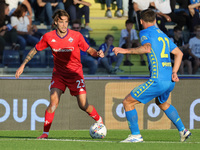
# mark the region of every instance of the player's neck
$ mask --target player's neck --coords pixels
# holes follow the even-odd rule
[[[65,32],[60,32],[57,28],[57,34],[62,38],[63,37],[67,34],[68,30]]]

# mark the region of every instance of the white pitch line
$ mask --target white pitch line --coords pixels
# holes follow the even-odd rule
[[[110,143],[119,143],[119,141],[105,141],[101,140],[103,141],[95,140],[84,140],[68,139],[33,139],[27,138],[21,139],[22,138],[18,139],[0,139],[0,141],[17,141],[32,140],[38,140],[53,141],[60,141],[64,142],[62,141],[66,142],[64,141],[69,142],[95,142]],[[169,144],[200,144],[200,142],[188,142],[190,141],[186,142],[188,141],[184,142],[180,142],[166,141],[145,141],[141,143],[162,143],[166,144],[164,143]]]
[[[59,141],[74,142],[97,142],[112,143],[116,143],[119,141],[105,141],[91,140],[83,140],[69,139],[36,139],[26,138],[22,139],[24,138],[18,138],[20,139],[14,138],[16,139],[0,139],[0,141],[23,141],[27,140],[32,141],[30,140],[36,141],[34,140],[40,141],[38,140],[51,141]]]

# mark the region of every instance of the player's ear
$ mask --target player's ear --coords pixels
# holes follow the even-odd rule
[[[154,23],[155,26],[156,23],[156,18],[153,23]]]
[[[143,22],[142,18],[141,20],[140,18],[140,24],[144,23]]]

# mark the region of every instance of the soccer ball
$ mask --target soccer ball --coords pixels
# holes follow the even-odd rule
[[[104,124],[96,123],[94,123],[90,128],[89,133],[90,131],[90,136],[95,139],[101,139],[105,138],[106,134],[107,134],[107,130]]]

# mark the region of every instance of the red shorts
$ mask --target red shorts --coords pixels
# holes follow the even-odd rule
[[[65,76],[58,74],[54,72],[52,78],[51,83],[51,87],[49,88],[57,88],[63,91],[63,94],[67,86],[69,88],[70,92],[71,95],[74,96],[82,94],[86,94],[86,90],[84,78],[82,73],[78,74],[77,74],[74,76]]]

